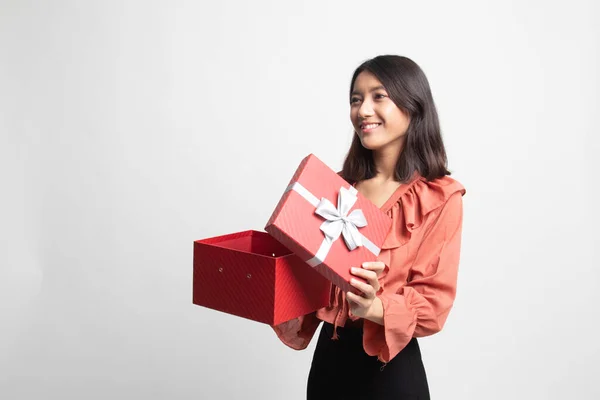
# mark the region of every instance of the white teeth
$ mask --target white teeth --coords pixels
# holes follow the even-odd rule
[[[376,124],[371,124],[365,125],[364,124],[363,129],[372,129],[380,125],[379,123],[374,123]]]

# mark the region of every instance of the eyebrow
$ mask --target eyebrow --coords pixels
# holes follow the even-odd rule
[[[372,92],[378,90],[385,90],[385,87],[382,85],[375,87],[370,90]],[[360,94],[360,92],[355,90],[353,90],[351,94],[352,95]]]

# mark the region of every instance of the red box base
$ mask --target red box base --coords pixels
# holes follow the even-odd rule
[[[271,325],[275,325],[312,312],[329,304],[330,282],[267,233],[249,230],[242,232],[194,241],[193,303],[198,305]]]

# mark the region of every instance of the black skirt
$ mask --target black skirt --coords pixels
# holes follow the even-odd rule
[[[370,356],[365,353],[362,343],[363,327],[338,327],[337,332],[339,337],[336,341],[331,339],[333,335],[333,325],[325,321],[319,336],[308,379],[307,392],[307,400],[333,399],[358,400],[417,399],[421,400],[430,399],[427,380],[417,339],[413,338],[404,349],[385,365],[374,356]]]

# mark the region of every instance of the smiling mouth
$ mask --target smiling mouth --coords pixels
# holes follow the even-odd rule
[[[368,124],[365,124],[361,125],[361,129],[363,132],[367,132],[372,130],[376,128],[382,124],[380,123],[372,123]]]

